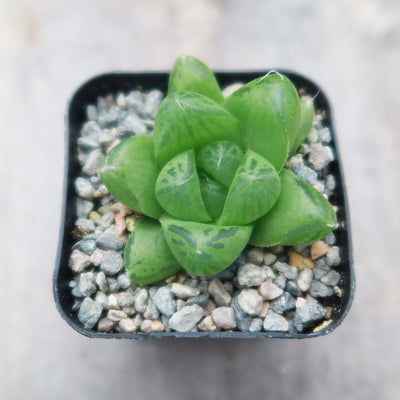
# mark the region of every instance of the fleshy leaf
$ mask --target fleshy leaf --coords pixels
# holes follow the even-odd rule
[[[161,104],[155,120],[154,133],[154,142],[155,156],[157,163],[160,167],[164,166],[171,158],[186,150],[193,149],[196,151],[209,142],[219,140],[230,140],[243,147],[243,136],[240,129],[238,120],[234,117],[220,105],[212,100],[202,95],[191,92],[174,93],[166,97]]]
[[[222,103],[224,99],[216,78],[212,72],[204,63],[193,57],[185,55],[178,58],[174,65],[169,77],[169,81],[168,94],[181,91],[191,91],[201,94],[210,98],[218,103]]]
[[[241,87],[228,97],[225,102],[226,109],[239,120],[244,131],[249,148],[270,161],[279,172],[288,157],[289,146],[292,142],[300,120],[300,101],[296,89],[288,78],[275,73],[255,80]]]
[[[216,274],[229,266],[240,254],[246,245],[251,234],[252,226],[220,226],[191,222],[180,221],[164,214],[160,220],[166,240],[173,254],[182,266],[191,273],[201,276],[206,276]]]
[[[244,154],[241,148],[235,143],[228,141],[215,141],[206,145],[200,149],[196,157],[197,165],[202,168],[216,180],[227,188],[230,186],[237,169],[242,161]]]
[[[313,102],[311,98],[307,99],[301,100],[301,110],[300,123],[292,144],[290,148],[289,155],[290,157],[294,155],[300,146],[308,136],[310,132],[312,126],[313,120],[314,115]]]
[[[207,222],[212,220],[207,211],[201,193],[199,178],[197,174],[195,159],[193,150],[188,150],[178,155],[171,160],[164,166],[159,175],[156,182],[156,197],[162,207],[169,213],[175,217],[187,221]]]
[[[158,174],[158,170],[154,161],[153,141],[151,136],[143,135],[137,135],[129,138],[123,141],[112,149],[107,155],[103,164],[99,172],[101,179],[112,195],[119,201],[135,211],[157,219],[162,214],[162,210],[155,197],[155,184]]]
[[[255,223],[253,233],[249,243],[259,246],[292,245],[296,245],[305,244],[319,239],[327,235],[336,226],[336,214],[328,200],[311,185],[297,177],[290,171],[283,169],[280,174],[281,180],[281,193],[273,208],[264,216]]]
[[[129,238],[124,251],[124,263],[130,278],[135,284],[144,285],[154,283],[164,279],[176,273],[181,269],[180,265],[171,253],[164,236],[160,223],[154,219],[144,218],[135,224],[134,229]]]
[[[235,175],[228,193],[222,214],[217,223],[220,225],[246,225],[256,220],[268,212],[277,200],[280,192],[280,179],[277,172],[271,163],[253,151],[249,150],[246,154]]]
[[[216,219],[221,215],[224,205],[228,190],[212,177],[204,171],[200,169],[198,172],[200,181],[201,193],[208,212],[212,219]]]

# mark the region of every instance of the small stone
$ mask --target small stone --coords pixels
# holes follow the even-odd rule
[[[81,273],[79,279],[79,290],[85,298],[86,297],[91,296],[95,291],[96,293],[96,286],[94,282],[94,276],[93,272],[88,272],[86,273]]]
[[[293,171],[295,174],[297,176],[305,181],[313,186],[317,181],[318,176],[317,172],[310,168],[306,166],[300,166]]]
[[[125,217],[118,213],[118,214],[115,215],[115,223],[117,232],[119,236],[123,235],[126,229]]]
[[[208,332],[213,332],[217,331],[217,328],[213,319],[211,315],[207,315],[198,325],[198,329],[201,331]]]
[[[122,289],[126,289],[131,286],[131,282],[129,278],[126,274],[120,274],[117,279],[119,284],[121,288]]]
[[[313,272],[315,279],[321,279],[330,269],[331,268],[327,265],[325,260],[323,259],[319,259],[318,261],[317,259]]]
[[[254,318],[251,323],[250,327],[249,328],[249,332],[259,332],[262,330],[263,324],[263,320],[260,318]]]
[[[103,307],[88,297],[86,297],[81,304],[78,314],[78,320],[82,323],[84,327],[89,329],[93,328],[98,321],[103,311]]]
[[[111,212],[112,210],[115,214],[119,214],[125,217],[126,216],[132,213],[132,211],[127,207],[121,203],[119,202],[115,203],[111,206]]]
[[[121,250],[124,246],[124,244],[119,237],[106,231],[99,235],[99,236],[96,241],[98,247],[103,250],[112,250],[117,251]]]
[[[304,166],[304,162],[303,158],[301,154],[297,154],[292,157],[286,162],[286,166],[289,170],[293,171],[297,168]]]
[[[96,248],[96,241],[93,239],[86,239],[84,238],[83,240],[79,241],[76,245],[80,251],[81,251],[87,255],[89,256],[93,253]]]
[[[136,326],[140,327],[143,322],[144,319],[141,314],[136,314],[133,319],[133,323],[134,322]]]
[[[324,329],[328,327],[332,322],[332,320],[327,320],[325,321],[324,321],[319,325],[313,329],[314,334],[315,333],[320,332]]]
[[[186,303],[185,301],[181,299],[177,299],[176,303],[177,307],[177,311],[181,310],[184,306],[185,308]]]
[[[125,98],[125,100],[127,107],[139,112],[143,111],[144,105],[142,95],[139,90],[137,90],[130,92]]]
[[[328,266],[335,266],[339,265],[341,261],[340,256],[339,247],[335,246],[331,246],[333,247],[330,247],[327,253],[326,260]]]
[[[79,198],[77,198],[76,202],[77,212],[77,216],[80,218],[86,218],[88,215],[92,210],[94,206],[93,202],[89,201]]]
[[[111,320],[111,321],[118,322],[122,319],[127,318],[127,314],[124,312],[120,310],[112,309],[110,309],[107,314],[107,318]]]
[[[270,310],[265,318],[263,323],[263,327],[265,331],[281,331],[283,332],[288,331],[289,327],[288,321],[282,316]]]
[[[113,212],[109,212],[100,217],[97,223],[99,227],[103,230],[104,230],[110,227],[114,221],[114,214]]]
[[[288,251],[289,257],[289,264],[294,267],[295,267],[299,270],[309,269],[313,269],[314,265],[313,261],[309,258],[304,257],[304,256],[297,252],[291,249]]]
[[[89,216],[90,220],[94,223],[96,223],[100,220],[101,216],[98,212],[94,211],[90,212]]]
[[[330,286],[334,286],[337,285],[340,280],[340,274],[337,272],[333,270],[331,270],[328,272],[321,278],[321,282],[326,285]]]
[[[107,333],[111,331],[114,327],[115,326],[115,322],[112,321],[105,317],[99,320],[98,327],[98,331]]]
[[[300,296],[304,293],[302,291],[295,281],[291,280],[288,280],[286,284],[286,291],[290,293],[291,295],[296,296]]]
[[[307,303],[307,300],[306,299],[302,297],[298,297],[296,300],[296,309],[297,309],[303,306]]]
[[[80,133],[81,137],[101,134],[101,130],[98,124],[94,121],[88,121],[90,122],[86,122],[83,126]]]
[[[296,310],[294,317],[294,325],[297,331],[302,332],[307,325],[312,322],[317,321],[324,318],[326,312],[324,308],[318,302],[314,301],[308,301],[306,304]]]
[[[132,306],[125,306],[122,308],[122,312],[123,311],[129,316],[134,316],[136,313],[136,311],[134,307]]]
[[[89,200],[93,199],[95,191],[95,189],[88,180],[80,177],[76,179],[75,184],[75,188],[76,192],[80,197],[84,199]]]
[[[324,239],[329,246],[333,246],[336,242],[336,238],[334,233],[332,232],[330,232]]]
[[[112,144],[116,137],[115,135],[108,131],[102,135],[102,137],[101,135],[98,141],[99,144],[104,147],[108,147]]]
[[[102,256],[103,258],[104,251],[100,249],[96,248],[94,252],[91,254],[89,259],[91,264],[92,264],[95,266],[99,266],[101,262]]]
[[[333,289],[334,292],[337,297],[341,298],[343,296],[343,292],[341,288],[338,286],[334,286]]]
[[[285,250],[284,246],[273,246],[268,249],[272,252],[272,253],[276,255],[283,254]]]
[[[229,307],[220,307],[215,309],[212,313],[212,318],[215,324],[218,329],[232,329],[236,327],[236,323],[235,314],[233,309]]]
[[[255,248],[250,249],[247,254],[247,261],[252,264],[261,265],[263,262],[264,254],[263,249],[258,247],[253,247]]]
[[[124,291],[126,292],[121,292],[115,293],[116,300],[120,308],[133,305],[134,303],[135,298],[132,292]]]
[[[171,291],[168,287],[160,287],[155,294],[153,298],[153,300],[156,306],[162,314],[166,315],[167,317],[171,317],[176,311],[176,303],[174,299],[173,295]]]
[[[148,299],[146,308],[143,314],[144,318],[146,319],[155,320],[159,318],[160,314],[159,310],[158,310],[153,301],[151,297],[148,298]]]
[[[191,298],[185,303],[188,305],[196,304],[203,308],[204,308],[207,306],[209,298],[209,294],[208,293],[204,293],[197,296]]]
[[[326,188],[331,191],[334,191],[336,186],[335,177],[334,179],[333,175],[327,175],[325,183]]]
[[[207,303],[207,304],[204,310],[206,315],[211,314],[213,310],[217,308],[216,304],[211,300],[210,299]]]
[[[276,275],[273,270],[272,267],[265,265],[261,267],[266,271],[266,281],[273,281],[276,277]]]
[[[125,333],[132,333],[136,332],[138,328],[137,326],[131,318],[122,318],[119,322],[119,326],[122,332]]]
[[[240,331],[244,331],[244,332],[248,331],[252,321],[252,319],[248,314],[243,311],[239,304],[238,299],[236,296],[234,299],[233,297],[231,304],[231,308],[234,310],[237,327]]]
[[[147,306],[148,294],[147,290],[143,288],[141,288],[136,292],[134,302],[135,309],[140,313],[146,312],[145,311]]]
[[[261,267],[257,265],[248,263],[239,267],[238,274],[238,283],[243,286],[258,286],[266,280],[266,271]]]
[[[317,280],[313,280],[310,287],[309,292],[312,297],[328,297],[332,296],[334,292],[332,288],[325,285],[319,281]]]
[[[310,146],[310,152],[308,158],[308,162],[312,167],[314,169],[318,171],[326,167],[330,162],[334,160],[334,157],[331,148],[327,146],[323,146],[322,144],[318,143]]]
[[[163,93],[159,90],[154,89],[156,90],[151,90],[147,95],[145,100],[144,109],[146,114],[151,117],[154,118],[157,112],[163,97]]]
[[[81,227],[86,233],[90,233],[94,231],[95,227],[93,222],[89,219],[85,218],[78,218],[75,224],[77,227]]]
[[[264,318],[265,318],[269,310],[270,304],[269,302],[264,302],[263,305],[261,312],[259,313],[259,317]]]
[[[286,263],[280,262],[279,261],[274,264],[274,269],[281,273],[282,274],[288,279],[296,279],[298,274],[298,270],[297,268]]]
[[[112,250],[108,251],[105,251],[102,256],[100,266],[100,268],[105,274],[110,275],[114,275],[118,273],[123,267],[123,260],[120,254]]]
[[[165,328],[163,323],[161,321],[155,320],[154,321],[152,320],[145,319],[142,323],[140,327],[140,329],[142,332],[149,333],[160,332],[164,331]]]
[[[282,295],[283,291],[282,289],[272,283],[268,281],[266,281],[261,284],[258,289],[260,294],[264,300],[271,300],[276,298]]]
[[[264,251],[263,258],[263,260],[265,265],[269,265],[273,264],[276,260],[276,255],[271,252],[267,251]]]
[[[219,279],[213,279],[210,283],[208,289],[208,291],[213,298],[217,306],[228,306],[231,300],[231,296],[227,291],[222,283]]]
[[[121,92],[117,94],[116,102],[117,106],[121,109],[125,109],[126,107],[126,103],[124,94]]]
[[[185,299],[196,296],[200,294],[200,292],[197,288],[193,288],[187,285],[186,285],[179,283],[172,283],[171,286],[171,290],[177,297],[181,299]]]
[[[86,175],[95,175],[100,168],[102,164],[104,159],[104,155],[100,149],[97,149],[88,154],[88,155],[82,168],[82,172]]]
[[[71,253],[71,255],[69,261],[69,266],[74,272],[79,273],[80,273],[85,270],[85,268],[89,266],[90,264],[90,258],[88,255],[77,249]]]
[[[92,121],[95,121],[97,118],[98,117],[97,110],[96,106],[92,105],[88,105],[86,108],[86,114],[88,119]]]
[[[181,332],[190,331],[195,325],[202,317],[204,313],[204,311],[200,306],[196,305],[189,306],[185,306],[180,310],[174,313],[170,319],[169,324],[170,328],[176,331]]]
[[[107,296],[104,292],[100,291],[99,290],[96,294],[95,298],[95,302],[99,304],[104,308],[107,308],[108,305],[107,300]]]
[[[286,285],[287,279],[284,275],[280,275],[275,279],[273,280],[273,284],[277,286],[278,288],[285,289]]]
[[[280,297],[270,302],[270,309],[276,313],[281,314],[285,313],[284,312],[295,308],[296,304],[296,300],[290,293],[286,292],[284,292]]]
[[[80,291],[79,289],[79,285],[77,285],[72,289],[71,293],[75,298],[79,299],[84,297]]]
[[[329,127],[325,127],[323,128],[318,130],[319,141],[326,143],[330,143],[331,141],[331,133]]]
[[[327,254],[329,247],[324,241],[320,240],[314,242],[311,247],[311,257],[314,261],[315,260]]]
[[[261,297],[256,289],[245,289],[240,292],[238,298],[239,306],[245,313],[252,316],[257,315],[261,312],[263,305],[263,298]]]
[[[300,289],[304,292],[306,292],[310,288],[313,277],[313,271],[309,269],[303,269],[299,274],[297,281],[297,283]]]
[[[97,136],[93,135],[94,136],[80,137],[78,138],[77,143],[79,147],[79,149],[83,151],[84,153],[94,151],[92,150],[99,149],[100,145],[98,139],[97,141]]]

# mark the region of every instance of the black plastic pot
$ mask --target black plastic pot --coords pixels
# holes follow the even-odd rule
[[[94,338],[122,338],[135,339],[168,337],[189,338],[211,337],[216,338],[309,338],[327,334],[331,332],[343,321],[351,306],[355,289],[355,282],[348,205],[339,151],[332,118],[331,108],[325,95],[316,84],[301,75],[288,71],[281,71],[292,81],[299,90],[303,89],[307,93],[317,95],[314,101],[315,107],[325,112],[325,120],[332,133],[332,146],[336,154],[336,160],[330,164],[330,169],[329,173],[334,175],[337,186],[334,193],[331,197],[331,202],[338,207],[338,218],[340,226],[335,232],[337,243],[341,250],[341,256],[342,262],[338,268],[342,275],[341,286],[343,293],[342,298],[337,298],[336,305],[332,312],[332,322],[327,328],[316,333],[251,332],[183,332],[141,333],[134,334],[120,333],[100,333],[83,327],[78,320],[76,312],[72,309],[74,300],[68,283],[73,279],[73,273],[69,267],[68,262],[74,240],[72,234],[76,217],[76,196],[74,188],[74,179],[81,173],[77,155],[77,141],[80,129],[86,118],[85,111],[87,105],[95,103],[98,97],[112,93],[125,92],[135,89],[148,90],[156,88],[166,92],[168,80],[168,73],[132,73],[120,72],[110,73],[98,76],[84,83],[73,95],[69,102],[66,114],[64,196],[58,253],[53,279],[53,288],[56,305],[59,312],[64,319],[70,326],[83,335]],[[246,82],[264,75],[267,71],[256,71],[252,72],[217,72],[216,76],[222,87],[237,82]]]

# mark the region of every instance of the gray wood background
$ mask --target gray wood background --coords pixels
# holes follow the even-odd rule
[[[0,398],[5,399],[192,399],[342,399],[396,399],[400,392],[399,300],[400,270],[399,266],[400,88],[400,4],[398,0],[275,1],[257,0],[166,0],[162,1],[94,0],[0,0],[0,176],[1,190],[0,225],[1,229],[0,322]],[[98,73],[113,70],[170,69],[176,57],[184,53],[197,56],[215,69],[290,68],[311,77],[325,89],[333,104],[350,200],[357,275],[357,291],[353,308],[342,326],[329,336],[307,341],[147,341],[143,342],[90,340],[74,332],[58,315],[52,298],[51,281],[57,246],[61,208],[64,144],[64,112],[67,99],[82,81]]]

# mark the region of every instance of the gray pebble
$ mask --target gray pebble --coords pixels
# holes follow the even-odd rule
[[[75,185],[76,193],[82,198],[89,200],[93,199],[94,193],[95,193],[95,189],[92,185],[88,180],[81,177],[80,177],[75,180]]]
[[[295,281],[291,280],[288,280],[286,284],[286,291],[293,295],[294,296],[300,296],[304,293],[302,291]]]
[[[100,149],[97,149],[88,154],[88,155],[82,168],[82,172],[86,175],[95,175],[101,166],[103,162],[104,158],[104,156]]]
[[[191,298],[185,303],[188,305],[196,304],[203,308],[205,308],[207,305],[209,298],[210,297],[208,293],[204,293],[197,296]]]
[[[80,307],[78,314],[78,320],[82,323],[84,327],[89,329],[93,328],[98,321],[103,311],[103,307],[88,297],[86,297],[83,301]]]
[[[104,308],[106,308],[108,305],[108,300],[107,296],[104,292],[100,291],[99,290],[96,294],[95,298],[95,302],[99,304]]]
[[[150,296],[147,301],[147,305],[143,315],[145,319],[154,320],[158,319],[160,315],[160,313],[154,302]]]
[[[280,262],[276,262],[274,265],[274,269],[278,271],[278,272],[282,274],[288,279],[296,279],[298,274],[298,269],[286,263]]]
[[[93,272],[88,272],[86,273],[81,273],[79,279],[79,290],[85,298],[86,297],[91,296],[95,291],[96,293],[96,286],[94,282],[94,276]]]
[[[96,248],[94,252],[90,255],[90,263],[94,265],[95,266],[99,266],[101,262],[102,256],[103,258],[104,251],[98,248]]]
[[[325,184],[327,189],[331,191],[333,191],[335,189],[336,185],[335,179],[334,179],[333,175],[328,175],[326,178]]]
[[[113,293],[115,293],[119,291],[120,290],[120,286],[117,279],[112,277],[108,277],[107,280],[108,287],[110,292]]]
[[[314,297],[328,297],[332,296],[334,292],[332,288],[325,285],[319,281],[317,280],[313,280],[311,284],[311,286],[309,290],[310,295]]]
[[[112,133],[109,131],[104,132],[102,135],[99,139],[99,144],[104,147],[108,147],[109,146],[113,143],[116,138],[116,136]]]
[[[231,296],[225,288],[221,281],[218,279],[213,279],[210,283],[208,289],[208,291],[213,298],[217,306],[228,306],[231,300]]]
[[[316,183],[317,182],[318,174],[312,169],[308,167],[304,166],[300,166],[294,170],[294,173],[300,178],[312,185]]]
[[[171,290],[178,298],[183,299],[187,299],[187,298],[196,296],[200,294],[200,292],[197,288],[193,288],[187,285],[182,284],[178,283],[172,283],[171,288]]]
[[[305,292],[310,288],[313,277],[313,271],[310,269],[303,269],[299,274],[297,281],[297,283],[300,289],[304,292]]]
[[[249,250],[247,254],[247,261],[251,264],[261,265],[263,262],[264,254],[263,249],[258,247],[254,247]]]
[[[242,310],[239,304],[238,299],[236,296],[234,299],[233,297],[231,304],[231,308],[234,310],[237,327],[240,331],[248,331],[252,321],[252,318]]]
[[[319,129],[317,130],[319,138],[319,142],[320,141],[327,144],[331,142],[331,133],[329,128],[327,127],[323,127],[325,128]]]
[[[86,218],[91,211],[93,210],[94,206],[93,202],[78,198],[76,202],[77,212],[77,216],[80,218]]]
[[[115,215],[114,213],[110,211],[105,214],[99,219],[97,223],[99,227],[103,230],[104,230],[110,227],[114,221]]]
[[[147,290],[143,288],[139,288],[141,289],[138,289],[135,295],[134,305],[136,310],[140,313],[146,312],[145,311],[147,306],[148,294]]]
[[[77,249],[75,249],[71,254],[69,261],[69,266],[74,272],[79,273],[83,271],[84,271],[84,269],[90,265],[90,258],[88,255]]]
[[[261,297],[256,289],[245,289],[240,292],[237,298],[238,298],[238,302],[241,309],[247,314],[252,316],[257,315],[261,312],[263,305],[263,298]]]
[[[125,318],[127,318],[127,314],[121,310],[111,309],[110,309],[107,314],[107,318],[111,320],[111,321],[118,322],[122,319]]]
[[[107,308],[110,309],[116,309],[118,310],[119,308],[116,296],[114,294],[110,294],[107,298]]]
[[[167,317],[171,317],[176,311],[176,303],[174,299],[173,293],[171,291],[168,287],[160,287],[156,292],[153,298],[154,302],[156,306],[162,314],[166,315]]]
[[[146,126],[142,119],[140,119],[137,115],[133,114],[129,114],[125,119],[122,126],[128,130],[131,134],[132,135],[137,135],[146,134],[147,130]],[[121,137],[121,134],[118,135]],[[124,137],[123,134],[122,137]],[[126,138],[126,133],[125,136]]]
[[[95,226],[93,222],[89,219],[85,218],[78,218],[75,224],[75,226],[80,226],[85,232],[90,233],[94,231],[95,230]]]
[[[76,243],[77,244],[73,247],[77,246],[78,249],[84,253],[89,256],[95,251],[96,247],[96,240],[94,239],[84,239],[80,241]]]
[[[315,269],[314,267],[313,272],[315,279],[321,279],[330,269],[331,268],[327,265],[325,260],[324,259],[320,259],[315,261]]]
[[[334,286],[338,284],[340,280],[340,275],[337,271],[331,270],[321,278],[321,283],[322,283],[329,286]]]
[[[144,111],[144,104],[143,100],[142,95],[139,91],[136,90],[131,92],[126,96],[125,95],[125,100],[127,107],[139,112],[143,113]]]
[[[268,266],[272,264],[276,261],[276,255],[271,252],[267,251],[265,252],[264,253],[263,258],[264,264]]]
[[[238,283],[243,286],[258,286],[266,280],[267,275],[265,270],[261,267],[257,265],[248,263],[247,264],[240,266],[238,272]]]
[[[285,289],[286,285],[287,278],[283,275],[279,275],[276,279],[273,280],[273,284],[282,289],[282,290]]]
[[[298,168],[302,167],[304,166],[304,162],[303,158],[301,154],[296,154],[287,161],[286,166],[289,170],[294,171]]]
[[[280,297],[270,302],[270,309],[276,313],[281,314],[296,307],[296,300],[290,293],[286,292],[284,292]]]
[[[190,306],[186,306],[181,309],[173,314],[169,321],[170,328],[176,331],[181,332],[189,331],[195,327],[196,323],[200,321],[205,311],[198,305],[195,304]]]
[[[213,310],[212,314],[212,318],[215,324],[218,329],[232,329],[236,327],[236,323],[235,314],[233,309],[229,307],[220,307]]]
[[[147,95],[145,100],[144,109],[147,115],[153,118],[155,117],[163,97],[163,93],[159,90],[151,90]]]
[[[269,265],[265,265],[261,267],[266,271],[266,281],[273,281],[276,277],[276,275],[273,270],[272,267],[268,266]]]
[[[330,232],[324,239],[329,246],[333,246],[336,242],[336,238],[334,233],[332,232]]]
[[[98,124],[94,121],[88,121],[90,122],[86,122],[83,126],[80,133],[81,137],[101,134],[101,129]]]
[[[106,112],[102,112],[99,116],[97,121],[98,121],[99,126],[104,127],[110,127],[116,125],[119,119],[121,112],[121,110],[116,106],[111,106]]]
[[[84,297],[80,291],[79,289],[79,285],[76,286],[72,288],[71,293],[75,298],[79,299]]]
[[[297,331],[302,332],[307,325],[311,322],[317,321],[325,317],[326,311],[318,302],[314,301],[307,301],[307,303],[301,307],[296,310],[294,317],[294,325]]]
[[[110,250],[111,251],[105,251],[102,256],[100,266],[100,268],[105,274],[110,275],[114,275],[116,274],[122,269],[123,265],[123,260],[121,256],[121,255],[114,251]]]
[[[97,137],[92,135],[93,136],[89,136],[83,137],[78,138],[77,143],[80,149],[84,152],[92,151],[96,149],[99,149],[100,146]]]
[[[251,323],[249,328],[249,332],[259,332],[262,330],[263,326],[263,320],[260,318],[254,318]]]
[[[124,245],[120,238],[117,236],[113,234],[106,231],[99,235],[96,241],[98,247],[103,250],[112,250],[117,251],[121,250],[124,246]]]
[[[124,318],[120,320],[118,325],[123,333],[133,333],[137,331],[138,327],[131,318]]]
[[[326,261],[328,266],[335,266],[339,265],[341,261],[340,256],[339,247],[335,246],[331,246],[333,247],[330,247],[326,256]]]
[[[270,310],[265,318],[263,323],[263,327],[265,331],[281,331],[283,332],[288,331],[289,327],[288,321],[282,316]]]
[[[86,114],[88,119],[92,121],[98,120],[97,119],[98,115],[96,106],[92,105],[88,105],[86,108]]]
[[[330,162],[334,160],[334,157],[331,148],[327,146],[323,146],[322,144],[318,143],[310,146],[310,152],[308,158],[308,162],[312,168],[318,171],[326,167]]]
[[[121,288],[122,289],[126,289],[131,286],[131,282],[129,278],[126,274],[120,274],[117,279],[119,284]]]
[[[284,290],[280,288],[271,282],[267,281],[260,285],[258,289],[260,294],[264,300],[271,300],[276,298],[282,295],[283,291]]]

